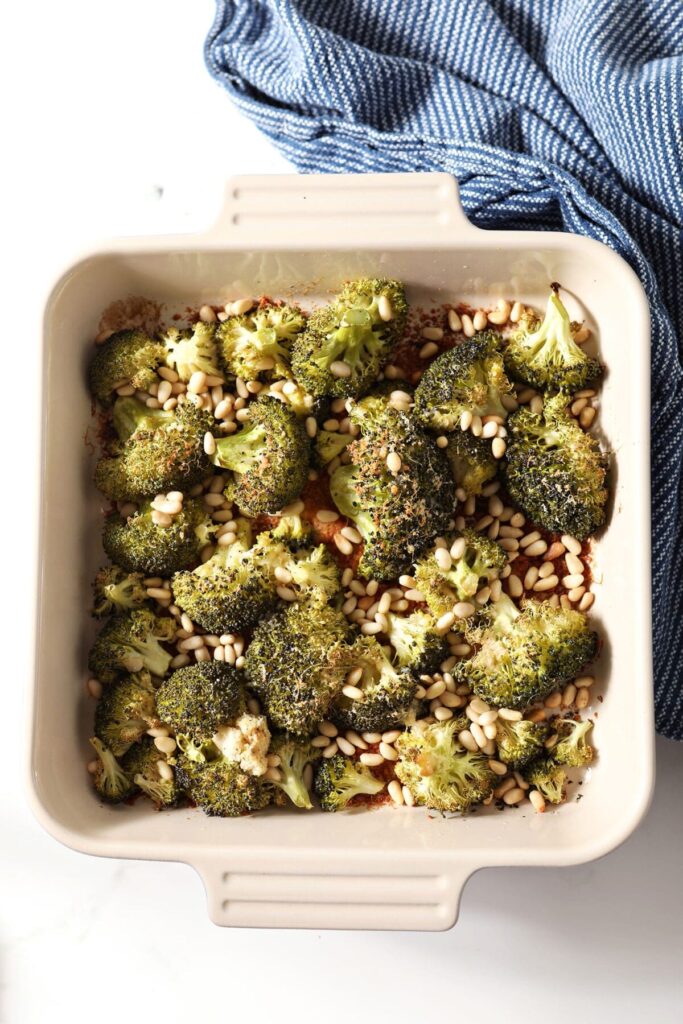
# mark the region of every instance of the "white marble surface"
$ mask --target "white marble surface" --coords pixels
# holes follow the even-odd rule
[[[0,1019],[8,1024],[43,1024],[48,1020],[118,1022],[154,1014],[166,1022],[229,1019],[300,1021],[303,1012],[340,1024],[352,1015],[406,1022],[430,1015],[484,1014],[515,1022],[640,1021],[644,1015],[663,1024],[681,1020],[683,925],[683,744],[658,743],[658,779],[653,807],[642,828],[625,846],[599,863],[565,870],[492,870],[480,873],[466,887],[457,928],[445,934],[231,932],[218,930],[207,921],[200,879],[187,867],[90,859],[62,848],[39,829],[23,801],[25,692],[30,685],[33,625],[34,525],[29,518],[17,532],[17,503],[1,505],[4,560],[20,583],[0,588],[5,634],[3,760],[0,783],[2,985]],[[30,516],[37,488],[37,421],[25,413],[33,397],[40,300],[58,266],[98,237],[129,232],[176,229],[209,220],[225,174],[286,171],[286,165],[254,128],[240,119],[203,69],[200,46],[214,9],[210,0],[121,0],[108,6],[78,0],[4,5],[0,24],[4,154],[0,165],[3,238],[2,259],[6,323],[2,346],[17,376],[1,402],[4,477],[18,483]]]

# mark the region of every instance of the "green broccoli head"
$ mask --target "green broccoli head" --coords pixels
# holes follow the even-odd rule
[[[171,642],[175,634],[175,622],[170,618],[159,618],[146,608],[111,617],[97,636],[89,654],[88,665],[91,672],[104,684],[112,684],[119,676],[144,670],[157,677],[163,677],[168,670],[172,657],[161,644]]]
[[[165,424],[171,424],[174,420],[174,412],[158,409],[150,409],[135,397],[117,397],[112,410],[112,423],[119,442],[124,442],[138,431],[145,430],[153,430]]]
[[[314,462],[320,468],[324,468],[344,451],[353,440],[353,436],[349,432],[334,431],[319,429],[316,435],[314,445]]]
[[[262,777],[256,777],[241,770],[238,763],[221,758],[210,760],[193,760],[182,754],[178,759],[176,770],[176,784],[198,806],[209,816],[232,817],[241,816],[265,808],[272,802],[273,792],[272,784],[265,782]]]
[[[218,548],[211,558],[191,571],[178,572],[172,579],[172,588],[175,602],[197,624],[213,633],[240,632],[254,624],[275,606],[277,598],[270,570],[259,548],[251,547],[248,528],[241,525],[240,534],[232,545]]]
[[[286,609],[257,624],[246,652],[244,669],[250,686],[258,695],[270,721],[276,729],[285,730],[297,736],[312,736],[318,724],[326,715],[333,699],[344,684],[344,676],[331,673],[328,667],[329,652],[334,645],[348,640],[352,629],[345,617],[323,601],[312,598],[305,602],[289,604]]]
[[[182,330],[175,327],[168,328],[162,335],[161,340],[165,348],[165,364],[176,371],[181,381],[188,382],[195,372],[203,372],[207,375],[221,377],[216,340],[216,329],[214,324],[199,320],[189,329]]]
[[[504,469],[504,479],[510,497],[533,522],[552,532],[567,533],[582,541],[605,523],[608,492],[605,485],[607,461],[596,440],[582,429],[566,411],[567,396],[561,394],[546,400],[542,413],[533,413],[527,408],[521,408],[508,419],[509,438]]]
[[[449,612],[457,602],[471,602],[481,587],[496,578],[508,562],[506,553],[500,545],[471,529],[465,529],[461,534],[449,536],[449,547],[458,535],[465,539],[465,549],[461,557],[453,560],[450,569],[443,569],[435,559],[435,549],[431,550],[418,560],[414,574],[418,588],[424,595],[430,610],[437,618]]]
[[[182,491],[201,481],[209,472],[211,467],[203,446],[204,435],[213,426],[213,417],[188,400],[176,408],[171,416],[162,410],[150,410],[137,402],[140,412],[138,421],[141,425],[120,442],[114,455],[101,458],[95,467],[94,481],[99,490],[112,500],[124,501],[176,490]],[[125,416],[118,416],[119,430],[127,431],[134,427],[131,402],[136,400],[126,400]]]
[[[476,621],[469,622],[465,629],[465,639],[477,649],[470,659],[459,662],[454,672],[462,682],[466,682],[480,698],[495,706],[522,709],[548,695],[552,690],[578,675],[585,664],[594,658],[597,651],[597,634],[589,628],[586,617],[580,612],[551,606],[549,602],[528,601],[521,610],[504,594],[497,602],[488,604]]]
[[[166,761],[150,737],[145,737],[131,746],[121,759],[121,768],[138,789],[154,803],[157,809],[176,806],[179,800],[180,794],[176,785],[173,767]],[[162,776],[159,766],[160,761],[167,766]]]
[[[314,747],[306,740],[284,733],[273,735],[270,753],[279,756],[280,760],[278,767],[281,777],[274,785],[282,791],[296,807],[303,809],[312,809],[309,790],[304,777],[306,767],[315,763],[321,756],[320,750]]]
[[[440,665],[449,657],[449,646],[445,637],[435,633],[435,618],[424,610],[417,610],[408,615],[388,614],[389,626],[388,639],[394,651],[394,661],[400,668],[407,669],[415,675],[431,674],[439,669]]]
[[[253,551],[253,555],[259,571],[270,579],[273,588],[284,584],[296,594],[298,600],[313,597],[331,599],[340,592],[340,573],[337,564],[324,543],[310,549],[305,542],[311,538],[311,532],[299,517],[284,517],[275,528],[258,535]],[[294,525],[297,521],[301,526]]]
[[[602,367],[598,361],[588,357],[573,339],[570,318],[556,291],[552,290],[550,295],[544,319],[541,323],[534,315],[525,314],[516,330],[509,339],[504,355],[506,368],[515,379],[541,390],[564,391],[570,393],[590,386],[599,380],[602,374]]]
[[[353,522],[365,541],[358,572],[366,578],[392,580],[408,570],[414,560],[437,534],[447,529],[455,503],[455,488],[445,455],[432,440],[406,413],[385,404],[364,412],[361,436],[348,447],[351,464],[338,467],[330,478],[330,493],[338,510]],[[395,473],[388,466],[388,454],[399,456],[401,466]]]
[[[318,595],[331,599],[340,592],[340,572],[336,562],[325,545],[321,544],[312,549],[301,549],[293,554],[291,558],[285,562],[285,567],[291,577],[291,581],[288,585],[293,589],[299,598]]]
[[[331,648],[328,653],[326,672],[329,676],[331,686],[336,686],[339,679],[343,682],[351,670],[362,668],[362,675],[354,685],[362,692],[362,696],[351,698],[339,692],[331,704],[329,715],[333,722],[341,728],[361,731],[382,732],[401,724],[410,709],[415,695],[416,683],[413,674],[408,670],[394,667],[382,647],[374,636],[359,636],[351,645],[340,643]]]
[[[548,802],[558,804],[564,800],[567,780],[566,771],[551,758],[540,758],[533,761],[524,768],[522,772],[523,777],[529,784],[537,789]]]
[[[424,426],[441,434],[459,430],[460,419],[464,411],[481,416],[492,415],[508,416],[501,397],[511,391],[511,385],[505,373],[501,352],[502,338],[495,332],[487,330],[441,354],[426,369],[415,392],[414,414]]]
[[[497,733],[496,740],[498,751],[498,759],[514,770],[519,770],[526,764],[545,753],[544,743],[550,732],[549,725],[545,722],[536,723],[523,719],[516,721],[509,721],[499,717],[496,722]]]
[[[578,721],[571,719],[562,719],[554,723],[559,739],[552,751],[552,757],[557,763],[571,767],[577,767],[587,765],[593,760],[594,754],[593,748],[590,744],[588,737],[593,727],[593,722],[589,720]]]
[[[164,346],[151,338],[143,330],[125,330],[114,334],[106,341],[96,348],[89,368],[89,386],[93,397],[105,406],[109,405],[116,390],[120,387],[130,384],[141,390],[145,390],[158,379],[155,370],[164,360],[165,355]]]
[[[448,444],[445,451],[456,486],[462,488],[468,496],[477,496],[481,494],[484,487],[496,476],[498,464],[492,453],[490,440],[480,437],[476,437],[469,431],[458,430],[448,435]]]
[[[395,768],[398,779],[410,790],[416,804],[444,812],[465,812],[488,796],[494,788],[496,777],[491,770],[485,755],[467,750],[457,741],[457,734],[462,723],[456,718],[445,722],[438,722],[418,728],[412,727],[400,735],[395,744],[400,756]]]
[[[95,716],[95,734],[111,751],[115,757],[119,757],[144,736],[147,730],[158,723],[155,702],[155,691],[148,673],[141,672],[128,676],[124,676],[107,686],[97,704]]]
[[[157,693],[157,714],[162,723],[172,728],[174,732],[196,739],[207,739],[214,735],[219,726],[230,722],[244,712],[245,696],[241,672],[225,663],[215,661],[203,662],[178,669],[162,683]]]
[[[291,378],[292,374],[290,365],[292,345],[305,327],[305,318],[301,311],[291,306],[261,305],[250,313],[230,317],[219,326],[217,334],[222,359],[229,372],[245,380]]]
[[[262,513],[276,513],[297,497],[307,481],[311,446],[304,424],[288,406],[269,396],[263,396],[249,406],[249,421],[239,432],[217,440],[215,455],[211,458],[215,465],[234,471],[235,479],[233,497],[240,510],[247,515],[256,516]]]
[[[309,523],[302,519],[300,515],[289,513],[280,517],[275,525],[266,533],[271,539],[287,545],[293,552],[308,544],[312,536],[312,531]]]
[[[384,781],[376,777],[369,768],[340,754],[337,754],[330,758],[319,761],[314,778],[314,790],[323,811],[334,812],[344,810],[356,796],[374,796],[381,792],[385,785]]]
[[[403,287],[398,281],[361,279],[347,284],[331,304],[312,313],[304,331],[294,343],[292,365],[295,377],[311,394],[321,396],[348,397],[359,395],[368,390],[389,358],[392,348],[403,332],[407,315],[407,306]],[[393,318],[383,321],[380,310],[386,313],[388,301]]]
[[[127,572],[117,565],[108,565],[101,568],[97,573],[93,582],[93,602],[92,611],[93,615],[99,618],[113,613],[124,612],[145,607],[149,601],[141,573]]]
[[[98,764],[93,776],[93,782],[97,793],[106,803],[119,803],[134,795],[136,789],[135,785],[121,767],[113,753],[105,746],[99,738],[93,737],[89,741],[95,750],[98,760]]]
[[[195,563],[215,527],[208,515],[201,499],[186,499],[180,513],[173,517],[173,521],[169,527],[156,525],[152,518],[152,509],[149,502],[144,502],[135,513],[125,519],[115,512],[106,518],[103,533],[103,546],[109,558],[130,573],[167,577]]]

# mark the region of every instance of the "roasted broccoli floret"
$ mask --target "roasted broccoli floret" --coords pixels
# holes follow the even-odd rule
[[[260,574],[263,579],[269,580],[273,593],[278,586],[285,585],[301,599],[313,596],[330,599],[340,591],[340,573],[337,564],[324,543],[312,548],[305,545],[312,535],[309,527],[297,516],[283,518],[274,529],[259,534],[253,549],[249,554],[254,566],[253,572]]]
[[[582,541],[605,523],[608,492],[605,484],[607,461],[596,440],[581,428],[566,411],[567,396],[562,394],[546,400],[541,414],[522,407],[508,419],[509,439],[504,469],[504,477],[509,496],[533,522],[553,532],[566,533]]]
[[[126,572],[117,565],[108,565],[103,567],[97,572],[93,584],[93,601],[92,614],[97,617],[103,617],[112,613],[123,612],[141,608],[146,606],[149,600],[143,581],[142,573]]]
[[[127,799],[135,793],[135,785],[123,770],[114,755],[102,742],[98,737],[92,737],[89,742],[95,750],[98,758],[98,765],[93,775],[93,780],[96,791],[105,802],[112,803],[118,803]]]
[[[501,351],[502,338],[497,333],[487,330],[448,350],[436,358],[425,371],[415,392],[414,415],[424,426],[439,433],[459,430],[461,415],[466,412],[483,417],[487,415],[508,416],[501,397],[511,391],[511,385],[505,373]]]
[[[445,451],[456,486],[462,488],[468,496],[479,496],[483,489],[496,475],[498,464],[492,453],[490,440],[480,437],[476,437],[469,431],[458,430],[448,435],[448,444]]]
[[[321,428],[318,431],[315,438],[314,449],[315,463],[321,468],[327,465],[340,455],[348,446],[353,440],[353,435],[347,432],[325,430]]]
[[[292,376],[290,362],[292,345],[305,326],[305,319],[300,310],[290,306],[264,305],[244,315],[230,316],[218,328],[217,335],[223,361],[230,373],[245,380],[262,379],[264,375],[274,379]]]
[[[161,426],[174,422],[174,412],[161,409],[151,409],[135,397],[117,397],[112,410],[112,424],[120,442],[124,442],[138,431],[145,430],[153,430]]]
[[[350,672],[356,669],[362,669],[362,676],[353,684],[363,695],[352,699],[341,692],[335,697],[328,715],[339,728],[360,731],[382,732],[401,724],[411,705],[415,695],[416,683],[413,673],[406,669],[395,668],[374,636],[360,636],[351,645],[340,643],[329,649],[325,673],[329,674],[331,687],[335,685],[338,678],[344,680]]]
[[[204,435],[213,425],[213,417],[200,409],[189,400],[177,407],[171,415],[161,410],[150,410],[140,403],[123,399],[127,404],[114,414],[119,431],[125,433],[132,430],[117,446],[114,455],[102,457],[96,465],[94,477],[96,486],[111,500],[122,501],[191,487],[207,475],[211,467],[203,446]],[[134,410],[136,405],[139,411],[137,419]]]
[[[238,538],[229,546],[219,547],[211,558],[191,571],[179,572],[173,577],[172,588],[175,601],[197,624],[213,633],[239,632],[255,623],[274,607],[277,600],[275,587],[271,579],[271,571],[259,549],[250,546],[249,528],[244,520],[238,520]]]
[[[296,807],[303,809],[312,809],[309,790],[304,777],[306,767],[315,763],[321,757],[321,750],[312,746],[308,741],[283,733],[274,736],[271,744],[270,753],[279,756],[280,760],[278,767],[281,778],[273,784],[282,791]]]
[[[445,637],[435,633],[435,621],[432,615],[422,610],[417,610],[409,615],[388,614],[389,628],[388,639],[395,652],[395,661],[398,666],[409,670],[414,674],[431,674],[439,669],[440,665],[449,657],[449,646]]]
[[[487,757],[481,753],[468,751],[457,741],[457,733],[462,723],[456,718],[445,722],[437,722],[426,726],[412,727],[399,736],[395,745],[399,753],[399,759],[395,766],[396,776],[410,791],[416,804],[445,812],[466,811],[487,797],[493,790],[496,778],[489,766]]]
[[[522,774],[524,778],[529,784],[537,789],[548,802],[558,804],[563,801],[565,794],[567,779],[566,771],[551,758],[541,758],[532,762],[523,769]]]
[[[578,721],[571,719],[563,719],[553,723],[559,738],[558,742],[552,751],[553,760],[569,767],[578,767],[591,763],[595,752],[587,739],[594,725],[591,720]]]
[[[164,346],[151,338],[143,330],[125,330],[114,334],[106,341],[96,348],[89,369],[89,384],[92,395],[103,405],[109,405],[117,388],[130,384],[143,391],[157,380],[156,367],[164,362],[165,353]]]
[[[340,574],[338,566],[325,545],[322,544],[311,550],[303,550],[296,553],[293,559],[287,563],[287,568],[292,578],[292,586],[298,594],[303,596],[318,593],[330,598],[340,592]]]
[[[178,802],[180,794],[175,782],[175,774],[173,768],[155,746],[151,737],[144,737],[141,741],[134,744],[121,759],[121,768],[138,789],[153,802],[158,809],[175,806]],[[162,775],[159,764],[165,765]]]
[[[312,536],[312,531],[309,523],[302,519],[300,515],[289,513],[280,517],[277,522],[267,533],[268,537],[287,545],[293,552],[307,545]]]
[[[149,729],[159,723],[155,706],[155,691],[148,673],[140,672],[114,681],[106,687],[97,705],[95,715],[95,734],[111,751],[115,757],[120,757],[135,743],[139,741]]]
[[[242,771],[238,763],[221,758],[206,761],[192,760],[181,754],[176,769],[176,783],[190,798],[197,805],[209,816],[235,817],[263,809],[272,801],[273,785]]]
[[[498,759],[514,770],[518,770],[535,758],[545,752],[544,743],[550,732],[548,724],[544,722],[535,723],[524,719],[516,721],[511,721],[498,717],[496,724],[497,730],[496,741],[498,749]]]
[[[470,602],[485,583],[496,579],[507,563],[506,553],[498,543],[470,529],[466,529],[459,535],[448,536],[451,543],[460,535],[466,543],[461,556],[453,560],[450,569],[443,568],[436,560],[434,548],[417,561],[414,574],[419,591],[424,595],[430,610],[438,618],[450,611],[457,602]]]
[[[200,499],[186,499],[180,513],[174,516],[170,526],[161,526],[154,524],[150,502],[144,502],[134,514],[125,519],[115,512],[106,518],[103,533],[103,546],[110,559],[131,573],[167,577],[195,563],[198,559],[202,548],[208,543],[215,528]]]
[[[172,657],[163,647],[161,642],[170,642],[175,634],[175,622],[170,618],[159,618],[145,608],[110,618],[96,638],[89,654],[88,665],[94,676],[104,684],[110,684],[119,676],[144,670],[155,676],[162,677],[166,674]]]
[[[175,732],[197,739],[207,739],[213,736],[220,725],[231,722],[245,711],[245,695],[240,671],[224,663],[209,660],[178,669],[162,683],[157,693],[157,714],[162,723],[170,727]]]
[[[199,739],[184,733],[178,733],[175,737],[178,748],[187,760],[203,764],[209,761],[215,760],[221,756],[220,751],[212,739]]]
[[[462,682],[468,683],[479,697],[495,706],[521,709],[546,696],[555,688],[578,675],[585,664],[594,658],[597,650],[597,634],[590,630],[585,616],[579,611],[554,607],[547,601],[529,601],[521,610],[504,594],[499,600],[486,606],[476,621],[469,620],[464,632],[467,642],[475,646],[476,652],[470,659],[459,662],[454,672]]]
[[[245,671],[249,685],[257,694],[272,725],[298,736],[312,736],[318,722],[325,718],[332,700],[344,684],[344,675],[335,676],[328,667],[329,650],[337,643],[346,641],[350,637],[351,627],[342,613],[320,601],[313,599],[305,602],[289,604],[285,610],[272,616],[257,626],[245,655]]]
[[[364,540],[364,547],[358,568],[361,575],[369,579],[392,580],[408,570],[414,560],[437,534],[448,528],[455,502],[455,489],[445,455],[408,415],[386,404],[351,412],[352,419],[359,415],[362,434],[347,448],[353,462],[338,467],[330,478],[330,492],[336,507],[354,523]],[[394,454],[400,462],[400,468],[390,468]]]
[[[161,338],[166,350],[165,359],[166,365],[175,370],[181,381],[188,382],[195,372],[203,372],[210,376],[222,377],[218,356],[215,325],[199,320],[191,328],[182,330],[172,327],[166,330]]]
[[[384,781],[374,776],[369,767],[336,753],[332,758],[323,759],[319,762],[314,777],[314,790],[323,811],[334,812],[344,810],[353,798],[360,795],[373,796],[381,792],[385,785]]]
[[[512,377],[535,388],[571,392],[585,388],[596,382],[602,376],[602,367],[596,359],[589,358],[574,340],[570,318],[557,292],[553,288],[548,301],[545,316],[542,322],[533,314],[525,314],[516,330],[509,339],[504,353],[505,365]]]
[[[312,395],[343,397],[356,396],[368,390],[387,361],[393,346],[403,332],[407,314],[407,307],[403,287],[398,281],[362,279],[347,284],[331,304],[312,313],[303,332],[294,344],[292,365],[295,377]],[[380,311],[391,314],[391,319],[384,321]]]
[[[289,407],[268,395],[249,405],[249,421],[239,432],[217,440],[215,454],[212,458],[214,464],[235,472],[234,501],[244,513],[251,516],[277,512],[297,497],[307,481],[310,456],[310,442],[304,425]]]

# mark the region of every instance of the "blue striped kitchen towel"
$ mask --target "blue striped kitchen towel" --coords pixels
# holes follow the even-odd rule
[[[624,257],[639,275],[649,298],[652,319],[653,563],[656,724],[662,735],[683,739],[683,565],[681,475],[683,452],[683,377],[680,345],[683,317],[683,4],[660,0],[217,0],[217,14],[205,48],[210,72],[301,172],[449,171],[459,179],[463,205],[473,223],[485,228],[568,230],[602,240]]]

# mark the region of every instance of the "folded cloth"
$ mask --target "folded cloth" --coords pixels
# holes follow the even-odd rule
[[[652,0],[252,0],[217,0],[217,14],[205,47],[208,70],[301,172],[449,171],[459,179],[463,207],[479,227],[571,231],[600,239],[624,257],[640,277],[650,302],[652,325],[652,514],[656,727],[664,736],[683,739],[683,551],[680,497],[683,448],[683,377],[680,344],[683,315],[683,5]]]

